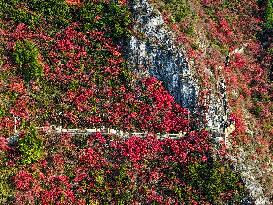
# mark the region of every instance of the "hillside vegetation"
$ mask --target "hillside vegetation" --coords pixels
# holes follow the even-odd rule
[[[85,0],[1,0],[0,5],[0,204],[66,204],[229,204],[239,204],[246,200],[251,203],[240,173],[236,172],[227,156],[230,151],[236,153],[238,147],[242,147],[250,153],[251,160],[256,160],[261,170],[265,170],[265,174],[259,178],[268,197],[272,197],[272,177],[268,171],[272,163],[272,137],[273,133],[272,110],[272,83],[269,79],[270,64],[272,60],[272,42],[264,49],[258,37],[260,31],[272,29],[272,0],[259,8],[255,1],[186,1],[182,0],[154,1],[155,6],[161,10],[168,25],[177,35],[177,44],[185,47],[189,59],[194,62],[191,66],[199,72],[204,94],[213,88],[213,81],[218,79],[209,78],[203,71],[205,66],[214,73],[215,78],[225,77],[228,87],[229,105],[232,110],[231,118],[236,122],[236,130],[232,136],[233,151],[219,145],[217,151],[211,139],[211,133],[206,130],[195,130],[194,125],[198,120],[189,118],[189,111],[177,104],[160,81],[153,77],[140,78],[132,72],[123,52],[125,41],[132,35],[136,35],[133,29],[134,19],[127,1]],[[75,135],[40,132],[38,127],[47,127],[51,125],[60,125],[65,128],[89,128],[105,126],[122,130],[148,132],[144,138],[133,136],[127,139],[114,134],[104,135],[98,132],[90,135]],[[158,139],[155,133],[177,133],[182,131],[186,135],[180,139]],[[235,49],[245,47],[245,52],[232,54]],[[9,142],[12,136],[19,137],[15,143]],[[264,14],[261,19],[261,7]]]

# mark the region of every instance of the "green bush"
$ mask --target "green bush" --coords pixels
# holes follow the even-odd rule
[[[14,0],[4,0],[0,2],[0,18],[6,19],[10,19],[17,23],[24,23],[28,25],[32,30],[38,26],[43,25],[44,21],[41,20],[43,19],[50,23],[51,26],[46,25],[49,33],[54,33],[62,28],[68,26],[71,22],[73,14],[73,9],[63,0],[20,0],[22,1]]]
[[[24,41],[17,41],[15,47],[15,49],[13,53],[13,57],[16,64],[19,65],[19,73],[23,75],[25,80],[28,82],[31,80],[36,80],[43,75],[43,71],[42,66],[38,61],[38,53],[39,55],[38,49],[35,45],[35,44],[30,41],[26,40],[22,40]]]
[[[3,110],[0,106],[0,117],[6,116],[5,115],[5,113],[4,108]]]
[[[40,159],[43,155],[43,143],[42,138],[41,140],[37,134],[37,131],[34,126],[30,126],[28,131],[23,138],[20,138],[18,143],[19,149],[19,150],[21,153],[21,163],[24,164],[29,164],[34,162]]]
[[[79,13],[79,20],[84,23],[84,30],[86,31],[90,30],[95,29],[106,31],[108,37],[112,37],[114,40],[120,38],[125,37],[130,35],[130,31],[128,27],[132,22],[131,14],[127,8],[116,3],[94,3],[91,1],[85,1],[85,5],[81,9]]]
[[[29,7],[35,11],[42,14],[45,18],[47,21],[51,22],[54,26],[59,27],[65,27],[69,25],[71,21],[72,17],[72,10],[69,6],[65,1],[66,0],[28,0],[27,2]]]
[[[113,39],[131,35],[130,34],[130,29],[129,31],[128,27],[132,22],[131,18],[130,13],[126,7],[113,3],[111,3],[107,9],[109,9],[108,10],[106,14],[108,14],[107,19],[108,17],[108,24],[109,26],[114,25],[113,29],[112,30],[112,37],[115,38]]]
[[[130,31],[128,28],[132,21],[131,15],[127,7],[114,2],[108,3],[99,2],[98,4],[90,0],[83,1],[83,6],[79,7],[71,6],[66,3],[65,0],[24,0],[20,1],[14,0],[4,0],[0,2],[0,18],[6,19],[10,19],[17,23],[24,23],[30,26],[30,28],[35,28],[36,26],[43,25],[45,21],[47,22],[46,26],[49,34],[54,34],[61,29],[70,25],[74,21],[80,21],[83,23],[85,31],[89,31],[94,29],[103,30],[111,37],[115,39],[130,35]]]
[[[266,9],[265,14],[266,28],[271,29],[273,29],[273,0],[268,0]]]
[[[69,89],[70,89],[74,91],[75,91],[79,88],[80,84],[79,85],[79,80],[73,80],[69,85]]]
[[[224,193],[228,191],[232,191],[236,193],[233,200],[240,200],[243,196],[241,195],[245,193],[243,186],[244,185],[240,185],[240,177],[234,173],[228,165],[224,165],[218,161],[214,161],[213,164],[199,163],[194,163],[189,165],[187,175],[186,177],[189,181],[192,187],[206,197],[210,202],[214,203],[221,202],[221,193]]]
[[[179,22],[181,21],[188,16],[192,15],[192,12],[186,0],[163,0],[163,1],[165,4],[165,8],[171,11],[174,17],[175,22]]]
[[[38,13],[34,12],[32,12],[26,7],[17,7],[17,4],[21,2],[19,1],[2,1],[4,2],[0,3],[0,11],[2,11],[2,15],[0,17],[4,19],[8,19],[12,20],[17,23],[24,23],[30,26],[30,28],[34,29],[35,27],[39,25],[41,19],[39,18],[41,17]]]
[[[7,167],[7,166],[1,164],[0,167],[0,204],[7,204],[8,200],[14,195],[14,190],[10,182],[11,181],[11,177],[14,175],[15,171],[16,168]]]

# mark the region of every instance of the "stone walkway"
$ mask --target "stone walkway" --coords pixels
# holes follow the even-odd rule
[[[114,134],[120,136],[124,137],[122,138],[127,138],[133,136],[138,136],[143,137],[150,133],[146,132],[126,132],[124,131],[111,128],[101,127],[103,128],[96,128],[76,129],[65,129],[60,126],[52,126],[48,127],[38,127],[38,130],[41,131],[48,133],[54,133],[59,134],[64,133],[68,133],[73,135],[78,134],[90,134],[94,133],[99,132],[102,134]],[[154,134],[160,139],[168,138],[178,139],[186,135],[186,132],[181,132],[176,134],[164,133],[166,134],[158,133],[152,133]]]

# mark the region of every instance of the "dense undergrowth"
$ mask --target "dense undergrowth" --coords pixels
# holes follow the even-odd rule
[[[245,164],[251,164],[258,169],[254,174],[259,180],[263,186],[265,194],[272,200],[272,163],[273,143],[272,139],[273,131],[273,123],[272,118],[273,106],[272,101],[273,97],[272,76],[272,63],[273,59],[272,50],[272,17],[273,13],[271,0],[265,1],[239,1],[235,0],[227,1],[213,1],[209,0],[195,1],[184,1],[180,0],[168,1],[153,1],[156,6],[163,12],[166,23],[177,33],[177,43],[184,46],[189,60],[193,68],[197,71],[203,86],[203,92],[205,96],[215,89],[215,83],[222,79],[225,79],[227,87],[229,106],[232,112],[232,117],[236,122],[236,130],[232,136],[232,147],[234,148],[230,153],[235,154],[239,148],[243,148],[248,154]],[[178,4],[180,9],[175,9],[178,7],[173,4]],[[238,151],[238,158],[242,157]]]
[[[1,57],[0,84],[0,204],[167,204],[210,204],[239,203],[246,194],[244,186],[238,174],[233,172],[227,160],[223,158],[212,159],[214,151],[210,142],[209,133],[203,130],[193,130],[194,120],[188,118],[188,111],[177,104],[157,79],[153,78],[138,79],[130,70],[122,55],[121,41],[131,35],[132,17],[124,2],[112,3],[105,1],[71,1],[55,0],[43,1],[31,0],[25,1],[5,0],[0,2],[0,53]],[[75,136],[39,133],[35,127],[47,126],[52,124],[70,128],[100,127],[105,126],[131,131],[167,132],[176,133],[181,131],[187,133],[184,138],[177,140],[159,140],[151,134],[143,139],[135,136],[126,140],[114,135],[103,136],[99,133],[89,136]],[[14,134],[14,117],[17,117],[18,143],[8,145],[7,138]],[[180,5],[181,14],[176,14],[175,21],[180,21],[193,12],[188,12],[189,7]],[[241,56],[236,56],[234,68],[245,66]],[[193,27],[186,30],[191,35]],[[174,9],[171,5],[166,8]],[[222,24],[227,23],[223,19]]]

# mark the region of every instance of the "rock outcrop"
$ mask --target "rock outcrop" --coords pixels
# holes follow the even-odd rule
[[[152,7],[147,0],[132,0],[130,3],[131,9],[135,23],[134,25],[134,29],[140,36],[132,36],[128,44],[126,53],[130,64],[135,72],[144,76],[151,75],[160,80],[176,101],[178,103],[182,106],[188,108],[194,117],[199,116],[201,113],[198,97],[200,89],[197,79],[189,65],[183,51],[174,44],[174,34],[166,28],[162,17],[158,10]],[[207,98],[208,111],[205,115],[206,123],[206,127],[213,131],[215,133],[215,137],[220,137],[225,132],[224,130],[227,123],[227,116],[228,112],[224,81],[222,79],[218,84],[218,90],[213,92]]]

